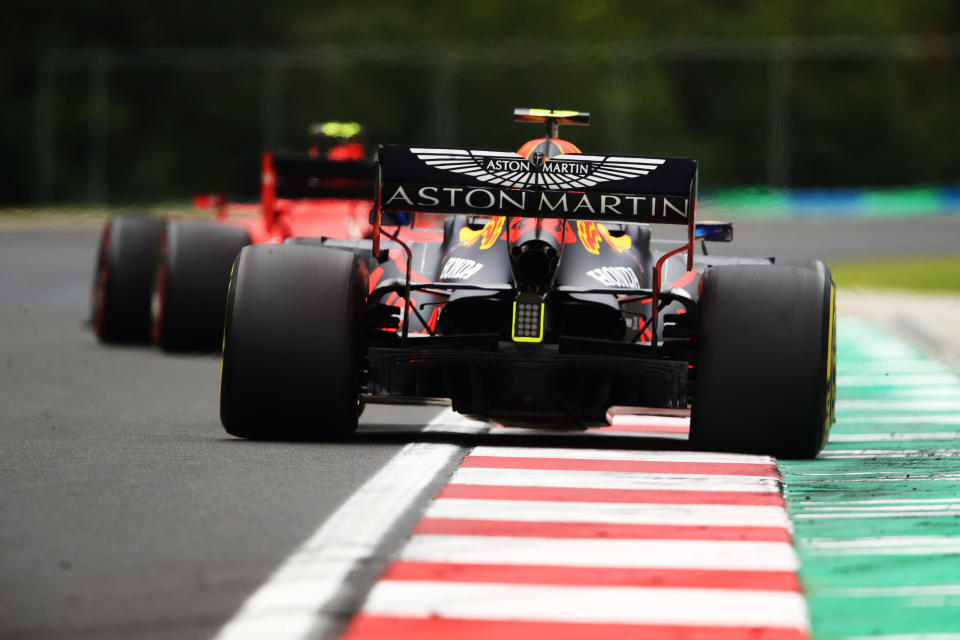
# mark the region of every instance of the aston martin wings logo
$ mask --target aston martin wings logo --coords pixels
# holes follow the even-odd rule
[[[513,152],[458,149],[411,148],[411,152],[428,165],[439,169],[468,175],[480,181],[507,188],[568,190],[589,187],[606,182],[628,179],[649,174],[665,163],[665,159],[576,154],[563,154],[552,158],[538,165]]]

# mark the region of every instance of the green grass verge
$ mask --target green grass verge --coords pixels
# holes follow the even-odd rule
[[[836,283],[839,288],[854,288],[859,287],[881,289],[903,289],[917,291],[941,291],[960,292],[960,253],[956,254],[831,262],[830,266]]]

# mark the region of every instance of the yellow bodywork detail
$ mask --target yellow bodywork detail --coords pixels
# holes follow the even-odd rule
[[[558,118],[573,117],[578,115],[579,111],[567,110],[532,109],[529,109],[529,115],[539,117],[549,117]]]
[[[518,310],[517,309],[517,304],[516,300],[513,304],[512,323],[512,337],[513,341],[518,342],[537,343],[542,342],[543,338],[544,312],[544,304],[541,302],[539,309],[539,320],[538,333],[536,337],[528,336],[518,336],[516,330]]]
[[[503,230],[505,222],[505,217],[499,216],[491,219],[482,229],[474,230],[467,225],[460,229],[459,236],[460,241],[463,246],[471,246],[481,239],[480,249],[484,250],[488,249],[494,245],[500,236]]]
[[[619,253],[622,253],[630,249],[632,245],[632,240],[630,236],[625,233],[619,236],[613,236],[605,225],[601,223],[597,223],[597,227],[601,235],[610,246]]]
[[[356,122],[347,122],[331,121],[313,125],[312,130],[314,134],[319,133],[325,136],[339,138],[351,138],[355,136],[360,132],[362,128],[360,124]]]
[[[596,223],[592,221],[577,221],[577,233],[585,249],[589,252],[595,255],[599,255],[600,242],[601,238],[614,250],[620,254],[630,249],[632,245],[632,240],[628,234],[617,236],[612,235],[606,226],[601,223]]]
[[[599,255],[600,235],[597,224],[592,221],[585,221],[579,220],[577,223],[577,232],[582,244],[587,251],[595,255]]]

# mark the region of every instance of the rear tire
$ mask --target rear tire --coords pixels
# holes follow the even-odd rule
[[[766,454],[784,458],[815,458],[824,445],[834,418],[835,383],[835,288],[828,270],[797,266],[743,266],[710,267],[704,274],[699,313],[700,321],[695,393],[692,409],[691,440],[698,449]]]
[[[250,236],[244,229],[217,224],[180,221],[168,221],[162,234],[153,295],[153,339],[164,351],[193,351],[216,352],[221,347],[227,287],[231,267],[240,249],[250,244]]]
[[[227,432],[238,437],[263,440],[341,440],[351,437],[358,425],[360,368],[364,345],[360,316],[367,292],[367,272],[359,256],[340,250],[294,245],[257,245],[242,249],[232,272],[228,294],[221,375],[220,410],[222,423]]]
[[[786,266],[799,267],[815,271],[822,274],[832,282],[832,273],[828,266],[821,260],[805,259],[786,257],[776,257],[774,260],[774,265],[779,266]]]
[[[163,223],[161,219],[135,214],[121,214],[111,218],[104,227],[99,248],[91,298],[92,306],[91,324],[95,334],[103,343],[146,343],[150,341],[151,319],[151,287],[158,255],[158,244]]]

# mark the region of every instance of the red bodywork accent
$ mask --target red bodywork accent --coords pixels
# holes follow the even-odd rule
[[[216,209],[216,220],[226,219],[228,203],[226,195],[222,193],[203,193],[201,194],[195,194],[193,198],[193,206],[198,209],[205,210],[212,209]]]
[[[692,270],[688,270],[683,276],[669,285],[670,288],[680,288],[684,287],[690,283],[696,276],[696,271]]]
[[[366,156],[366,152],[363,145],[358,142],[349,142],[344,144],[335,146],[327,151],[326,156],[328,160],[340,161],[355,160],[363,160]]]
[[[546,142],[548,138],[539,138],[531,140],[526,143],[518,150],[518,154],[529,159],[529,157],[537,147]],[[581,153],[580,149],[573,143],[559,138],[550,138],[549,141],[555,144],[563,154],[572,153]]]

